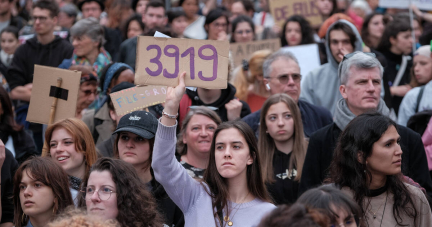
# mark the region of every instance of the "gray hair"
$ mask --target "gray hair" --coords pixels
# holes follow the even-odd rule
[[[356,51],[353,56],[352,56],[339,64],[338,72],[340,80],[341,85],[346,85],[347,82],[349,77],[350,70],[353,66],[357,69],[370,69],[378,67],[380,71],[380,76],[382,79],[384,70],[381,64],[376,57],[371,56],[364,53],[360,51]]]
[[[79,37],[85,35],[86,35],[95,42],[100,42],[100,48],[104,43],[105,42],[104,35],[104,29],[102,25],[100,25],[98,20],[94,18],[90,17],[92,18],[88,18],[80,20],[73,25],[70,30],[71,37]]]
[[[69,3],[67,4],[66,4],[60,8],[60,12],[64,12],[65,13],[70,17],[77,17],[78,11],[77,7],[73,4]]]
[[[294,55],[294,54],[289,51],[285,50],[283,48],[273,53],[264,61],[263,66],[263,77],[265,78],[269,78],[272,70],[271,66],[273,62],[274,62],[279,59],[291,60],[299,64],[297,59]]]

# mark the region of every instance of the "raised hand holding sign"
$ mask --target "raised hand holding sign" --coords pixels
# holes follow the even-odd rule
[[[185,82],[186,86],[190,86],[208,88],[227,88],[229,43],[225,41],[194,40],[188,39],[173,39],[139,36],[138,41],[135,84],[140,85],[160,85],[173,86],[177,85],[179,72],[186,71]]]

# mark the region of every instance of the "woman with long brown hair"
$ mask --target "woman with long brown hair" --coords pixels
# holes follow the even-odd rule
[[[73,205],[72,197],[69,189],[69,184],[67,176],[64,170],[51,159],[46,157],[35,157],[24,162],[18,169],[15,175],[14,180],[13,198],[14,202],[14,223],[16,227],[32,226],[35,227],[44,227],[57,215],[63,211],[68,206]]]
[[[49,126],[45,134],[45,148],[42,153],[42,156],[49,156],[65,170],[69,177],[70,187],[74,199],[75,201],[82,180],[89,171],[91,166],[95,163],[97,156],[95,145],[92,139],[92,136],[88,128],[84,122],[75,118],[69,118],[57,122]]]
[[[295,202],[297,198],[300,178],[307,148],[307,143],[304,136],[303,125],[299,108],[293,99],[285,93],[273,95],[267,99],[263,106],[260,118],[259,139],[258,145],[262,164],[262,175],[269,191],[276,204],[290,204]]]
[[[209,163],[202,182],[198,182],[189,176],[185,170],[176,160],[175,155],[177,118],[180,101],[185,91],[184,77],[186,73],[184,71],[179,77],[179,85],[174,88],[168,88],[166,101],[163,116],[160,120],[156,134],[152,165],[156,180],[162,184],[170,197],[180,208],[185,216],[185,226],[234,226],[253,226],[258,224],[263,216],[276,207],[270,203],[270,199],[261,175],[260,159],[254,134],[250,127],[242,121],[233,121],[222,123],[215,132],[212,141]]]
[[[132,165],[118,159],[108,158],[100,158],[92,167],[89,174],[83,182],[83,186],[80,193],[79,207],[85,208],[89,214],[103,220],[117,220],[121,227],[127,227],[131,226],[138,227],[157,227],[162,226],[162,219],[160,215],[157,211],[156,201],[151,194],[146,188],[145,184],[140,179]]]

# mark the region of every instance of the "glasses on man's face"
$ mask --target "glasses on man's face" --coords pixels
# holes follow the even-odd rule
[[[42,16],[32,16],[32,19],[35,23],[38,19],[41,23],[43,23],[49,18]]]
[[[96,188],[92,186],[87,186],[89,187],[85,187],[80,190],[85,200],[91,200],[91,198],[95,192],[99,194],[98,195],[99,199],[104,201],[109,199],[112,193],[117,193],[107,186],[100,186],[102,187],[98,190],[94,189]]]
[[[295,83],[299,83],[301,79],[301,74],[286,74],[276,77],[270,77],[270,79],[278,79],[281,84],[287,84],[289,81],[290,76],[291,78]]]
[[[96,91],[86,90],[81,90],[81,92],[83,92],[85,96],[89,96],[93,94],[96,96],[100,95],[99,94],[99,91],[95,90]]]
[[[216,27],[226,28],[228,25],[227,23],[216,23],[216,22],[212,24]]]

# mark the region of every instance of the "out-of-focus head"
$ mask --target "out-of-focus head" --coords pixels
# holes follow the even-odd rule
[[[35,32],[39,35],[45,35],[53,32],[55,26],[57,25],[58,21],[59,8],[58,4],[54,1],[46,0],[40,0],[33,4],[33,11],[32,13],[33,25]]]
[[[324,185],[317,188],[311,189],[302,194],[298,199],[296,203],[302,204],[311,209],[316,209],[323,213],[330,219],[330,223],[335,226],[342,226],[341,224],[346,227],[354,227],[358,226],[359,218],[362,217],[361,210],[355,201],[343,192],[335,187],[331,185]]]
[[[217,8],[212,10],[207,14],[205,22],[204,27],[208,35],[208,39],[211,40],[217,40],[219,33],[222,32],[228,33],[228,29],[229,25],[228,15],[227,11],[221,8]]]
[[[237,17],[232,21],[232,31],[231,40],[230,40],[232,43],[237,42],[235,43],[248,42],[253,41],[255,38],[255,26],[251,18],[245,15],[241,15]]]
[[[429,45],[425,45],[427,46],[423,46],[416,50],[414,54],[413,67],[413,74],[415,82],[417,82],[417,85],[423,85],[427,83],[432,80],[432,69],[431,46]]]
[[[105,9],[105,5],[99,0],[83,0],[85,1],[81,1],[78,5],[78,7],[82,13],[83,14],[83,18],[95,17],[98,21],[99,20],[102,13]]]
[[[167,22],[165,3],[159,0],[150,0],[147,4],[143,17],[143,22],[145,25],[147,29],[152,29],[158,27],[164,27]]]

